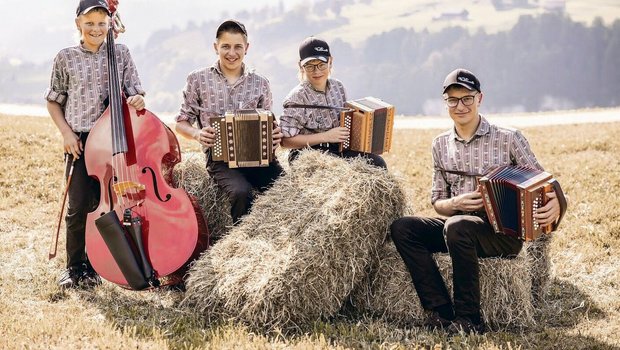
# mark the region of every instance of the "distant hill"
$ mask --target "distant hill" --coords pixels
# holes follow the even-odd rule
[[[608,24],[601,18],[585,23],[581,17],[585,11],[576,5],[589,3],[584,0],[563,1],[525,0],[475,0],[456,6],[454,2],[444,1],[345,0],[335,1],[321,0],[286,9],[281,5],[237,13],[232,16],[245,23],[250,33],[250,51],[245,61],[270,79],[274,96],[274,110],[279,114],[284,96],[297,82],[297,48],[300,41],[308,35],[318,35],[328,40],[335,58],[333,76],[344,81],[351,99],[373,95],[395,104],[399,114],[438,114],[442,109],[440,85],[446,73],[459,66],[467,67],[479,75],[486,95],[485,110],[489,112],[502,111],[532,111],[588,107],[620,106],[620,98],[615,89],[620,83],[620,72],[617,68],[617,59],[620,55],[620,19]],[[178,109],[186,76],[192,70],[213,63],[216,59],[212,45],[214,32],[219,20],[190,24],[185,29],[171,28],[152,33],[145,45],[130,47],[148,95],[148,105],[153,111],[173,113]],[[21,103],[42,103],[41,96],[48,83],[51,63],[39,64],[21,63],[0,57],[0,102]]]

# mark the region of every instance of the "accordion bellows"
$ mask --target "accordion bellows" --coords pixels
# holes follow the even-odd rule
[[[212,148],[212,159],[215,161],[222,161],[227,162],[230,168],[249,167],[266,167],[274,159],[273,140],[272,133],[273,129],[274,117],[273,112],[261,109],[248,109],[246,110],[238,110],[234,112],[226,112],[224,116],[210,118],[210,124],[215,130],[216,140],[215,144]]]
[[[349,150],[368,153],[379,154],[390,151],[391,147],[394,121],[394,106],[374,97],[368,97],[358,100],[347,101],[346,106],[349,110],[342,111],[340,115],[341,120],[339,125],[346,127],[350,130],[350,135],[349,139],[341,144],[340,151]]]
[[[550,173],[522,166],[501,166],[479,180],[485,209],[490,222],[496,232],[519,238],[525,241],[535,240],[544,233],[549,233],[556,230],[562,217],[566,210],[566,200],[559,184]],[[556,223],[544,226],[540,225],[533,216],[537,209],[545,205],[548,201],[546,194],[553,191],[556,193],[560,206],[560,217]]]

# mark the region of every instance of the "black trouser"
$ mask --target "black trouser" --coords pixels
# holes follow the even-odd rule
[[[75,160],[71,181],[68,192],[68,201],[67,212],[65,217],[66,227],[66,237],[67,267],[76,266],[87,261],[85,246],[85,230],[87,214],[98,206],[100,194],[100,189],[99,182],[88,175],[84,159],[84,151],[80,158]],[[85,146],[88,133],[80,133],[80,139]],[[69,161],[65,170],[65,178],[68,176],[71,165]],[[72,156],[68,156],[71,161]]]
[[[321,144],[312,146],[311,148],[314,149],[327,152],[334,155],[344,158],[354,158],[360,156],[369,159],[371,164],[382,168],[387,169],[387,165],[384,159],[380,156],[375,154],[355,151],[349,150],[345,150],[342,152],[339,151],[339,143],[330,143],[328,144]],[[299,155],[300,149],[292,149],[289,154],[289,164],[293,162]]]
[[[519,239],[495,233],[487,220],[477,216],[457,215],[448,219],[413,217],[406,217],[396,220],[391,226],[391,236],[411,275],[416,290],[424,310],[431,310],[439,306],[451,303],[448,291],[432,255],[436,252],[449,252],[452,262],[453,274],[454,310],[456,316],[480,317],[480,291],[478,258],[493,257],[509,257],[517,255],[521,249],[523,243]]]
[[[262,192],[269,188],[274,181],[282,174],[283,170],[278,161],[275,160],[267,167],[229,168],[225,162],[219,161],[209,161],[207,168],[208,172],[215,182],[228,196],[231,206],[231,213],[233,224],[237,224],[241,217],[247,213],[250,209],[253,201],[252,194],[252,188]]]

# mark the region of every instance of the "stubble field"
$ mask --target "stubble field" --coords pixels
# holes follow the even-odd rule
[[[57,276],[64,267],[64,239],[61,234],[59,257],[48,262],[47,252],[60,207],[63,161],[59,134],[48,118],[0,116],[0,188],[1,194],[0,209],[2,244],[0,248],[0,348],[190,349],[287,348],[301,349],[362,348],[372,349],[437,348],[529,349],[533,348],[574,349],[614,349],[620,347],[620,240],[620,154],[620,123],[568,125],[522,129],[542,165],[558,178],[570,200],[569,210],[560,230],[553,236],[550,249],[552,283],[544,307],[537,313],[538,327],[521,332],[492,332],[483,336],[449,337],[440,332],[430,332],[415,328],[397,328],[380,320],[341,318],[319,321],[302,332],[291,334],[256,332],[234,324],[205,325],[197,315],[177,307],[184,294],[176,291],[131,292],[106,282],[94,290],[59,291],[56,285]],[[396,130],[394,138],[393,152],[385,157],[390,170],[402,177],[413,208],[419,214],[434,215],[429,203],[430,173],[430,141],[440,130]],[[183,151],[196,151],[196,147],[180,139]]]

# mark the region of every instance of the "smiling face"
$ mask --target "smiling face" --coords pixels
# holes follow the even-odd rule
[[[330,56],[328,62],[324,62],[318,59],[314,59],[307,62],[302,66],[300,67],[302,75],[314,88],[320,91],[324,91],[330,74],[331,64],[332,60]]]
[[[242,33],[222,32],[214,44],[215,51],[219,57],[220,68],[225,75],[240,75],[243,61],[249,47],[245,37]]]
[[[86,49],[92,52],[97,52],[105,40],[108,30],[109,18],[107,12],[102,9],[96,8],[85,14],[78,16],[75,21],[79,31],[83,45]]]
[[[444,95],[444,99],[458,99],[456,106],[452,107],[446,105],[450,116],[458,128],[474,128],[478,125],[479,117],[479,107],[482,101],[483,94],[480,92],[468,90],[467,88],[456,85],[453,85],[448,89]],[[473,95],[473,103],[467,107],[462,99],[466,97],[466,100]]]

